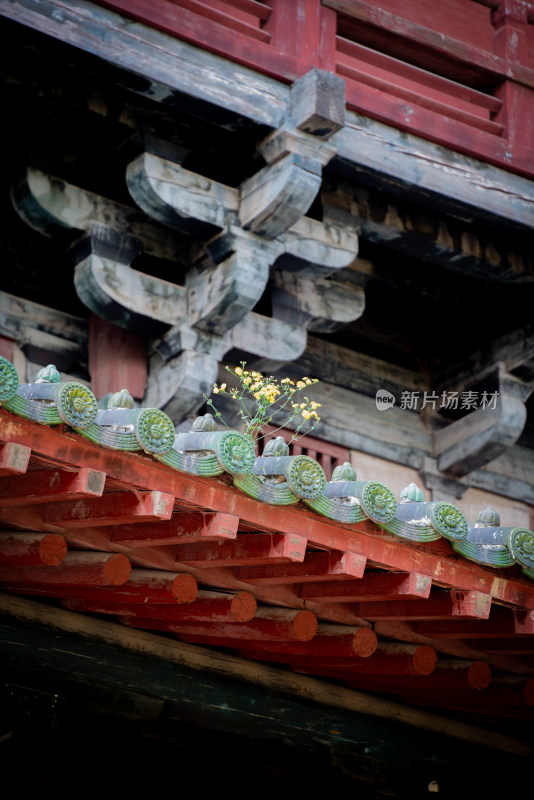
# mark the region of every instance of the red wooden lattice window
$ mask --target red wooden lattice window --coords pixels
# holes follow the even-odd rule
[[[396,99],[496,136],[503,136],[504,126],[495,120],[503,102],[492,94],[498,82],[497,77],[484,69],[476,68],[469,59],[476,52],[491,51],[493,30],[490,21],[490,9],[468,0],[448,0],[440,14],[440,4],[433,4],[430,15],[428,4],[381,0],[380,7],[371,14],[372,5],[361,0],[349,4],[335,0],[324,0],[325,4],[339,8],[336,44],[336,71],[347,80],[347,103],[355,107],[374,103],[376,90]],[[392,110],[385,108],[386,116],[391,116]]]

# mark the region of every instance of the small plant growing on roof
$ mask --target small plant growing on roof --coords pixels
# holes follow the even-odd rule
[[[291,442],[298,436],[304,426],[307,426],[306,434],[312,431],[320,420],[317,410],[322,405],[304,396],[296,397],[310,386],[320,381],[307,377],[294,381],[289,378],[277,379],[272,376],[265,376],[259,372],[245,370],[246,362],[241,362],[241,367],[225,368],[240,384],[236,387],[230,387],[225,383],[213,385],[213,395],[225,395],[238,402],[238,413],[245,425],[246,433],[255,441],[262,438],[261,434],[263,426],[272,424],[274,419],[279,420],[281,414],[285,414],[287,419],[274,430],[280,430],[295,420],[299,420],[292,436]],[[222,415],[208,396],[204,395],[207,405],[212,409],[216,418],[225,425]]]

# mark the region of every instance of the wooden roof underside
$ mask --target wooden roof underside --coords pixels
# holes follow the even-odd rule
[[[0,487],[9,485],[15,493],[0,504],[2,526],[0,582],[4,592],[36,598],[54,598],[67,609],[111,619],[129,627],[164,633],[173,640],[221,648],[250,660],[263,661],[419,706],[457,710],[464,718],[487,724],[527,725],[533,717],[532,619],[534,608],[534,585],[517,567],[497,571],[464,560],[444,540],[422,544],[400,541],[369,520],[349,526],[321,517],[301,505],[280,508],[253,500],[231,485],[229,476],[205,478],[180,473],[146,456],[103,449],[63,426],[51,429],[0,410],[3,465]]]

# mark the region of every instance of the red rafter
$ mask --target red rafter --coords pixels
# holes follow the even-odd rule
[[[309,581],[332,580],[342,580],[348,578],[361,578],[365,572],[366,558],[354,553],[308,551],[303,563],[271,564],[256,566],[249,566],[240,568],[236,576],[238,580],[255,585],[263,585],[287,583],[304,583]]]
[[[120,585],[126,582],[131,572],[131,564],[126,555],[117,553],[81,552],[68,552],[62,562],[54,566],[18,567],[0,567],[0,583],[8,586],[20,584],[27,586],[36,586],[57,584],[75,587],[81,585],[103,586]]]
[[[430,577],[414,572],[406,574],[398,573],[376,572],[374,573],[367,573],[359,580],[331,582],[313,582],[303,585],[298,593],[300,597],[323,603],[344,601],[345,602],[385,601],[395,597],[404,597],[425,598],[429,596],[432,582]]]
[[[18,506],[49,502],[54,502],[96,497],[102,496],[105,480],[105,473],[83,467],[74,472],[63,470],[35,470],[20,476],[0,477],[0,506]]]
[[[295,561],[302,562],[305,556],[307,540],[303,536],[280,534],[256,533],[239,535],[235,541],[219,541],[178,545],[176,552],[176,561],[183,564],[200,567],[238,566],[242,564],[254,564],[277,563],[287,561]]]
[[[200,541],[235,539],[237,534],[239,520],[238,516],[213,512],[181,512],[174,514],[170,520],[153,523],[143,523],[132,525],[127,524],[119,526],[114,530],[111,538],[113,542],[130,545],[132,547],[159,546],[173,544],[193,543]]]
[[[72,610],[93,613],[112,614],[120,616],[131,616],[139,618],[152,618],[157,615],[158,620],[168,620],[180,622],[247,622],[253,618],[257,609],[256,599],[248,592],[241,592],[234,594],[228,594],[205,591],[199,591],[195,600],[187,605],[169,604],[160,603],[155,610],[150,603],[126,603],[84,599],[75,599],[69,600],[64,604]]]
[[[102,525],[110,525],[134,521],[145,522],[157,519],[169,519],[172,513],[175,496],[157,491],[144,491],[142,492],[109,492],[98,498],[93,498],[74,501],[52,503],[46,510],[44,519],[47,524],[60,526],[66,528],[82,528],[86,526],[89,520],[92,527]]]
[[[48,533],[49,534],[14,532],[0,533],[0,566],[27,567],[42,565],[53,566],[63,561],[67,553],[67,545],[63,535]]]
[[[290,609],[264,607],[258,610],[254,618],[246,623],[200,623],[190,623],[170,622],[158,619],[141,619],[133,617],[125,617],[123,621],[134,627],[147,628],[180,634],[188,641],[198,641],[202,639],[203,643],[218,644],[219,638],[228,638],[236,640],[252,640],[283,641],[290,640],[308,641],[315,636],[317,629],[317,620],[314,614],[308,611],[297,611]]]
[[[30,448],[13,442],[9,442],[0,445],[0,476],[19,475],[25,473],[29,463],[31,452]]]

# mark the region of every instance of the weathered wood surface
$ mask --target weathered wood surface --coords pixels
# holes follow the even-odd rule
[[[303,583],[321,580],[344,580],[350,578],[361,578],[365,572],[366,559],[354,553],[338,553],[332,552],[328,553],[308,551],[303,563],[280,564],[240,567],[236,577],[240,580],[256,585],[277,585],[283,583]]]
[[[180,691],[189,708],[192,695],[199,689],[198,674],[203,672],[203,684],[221,679],[238,680],[242,686],[239,704],[236,697],[231,707],[254,709],[253,721],[260,712],[258,735],[266,734],[266,719],[272,731],[272,693],[282,693],[291,707],[288,718],[290,731],[296,726],[297,706],[304,700],[306,705],[312,699],[312,707],[305,726],[298,725],[300,742],[303,730],[310,730],[316,738],[329,738],[325,731],[339,729],[340,721],[317,725],[325,709],[340,709],[355,723],[360,714],[368,715],[356,741],[372,745],[366,738],[372,729],[372,741],[376,743],[375,720],[395,720],[405,726],[405,734],[423,730],[426,742],[431,732],[463,742],[463,748],[481,744],[493,751],[531,758],[533,747],[497,732],[486,730],[341,687],[239,658],[222,652],[209,650],[64,610],[44,606],[24,599],[2,595],[0,599],[2,618],[2,648],[10,662],[16,655],[28,665],[33,663],[41,669],[54,665],[64,669],[65,681],[82,671],[93,683],[95,641],[101,653],[111,654],[111,648],[120,648],[123,666],[104,670],[101,681],[106,685],[137,687],[145,691],[147,672],[155,674],[156,664],[170,664],[166,679],[159,677],[163,695],[176,703]],[[50,630],[61,636],[59,646],[64,652],[58,663],[57,653],[49,650]],[[267,693],[267,706],[264,712],[257,707],[262,693]],[[276,729],[282,736],[285,717],[278,714]],[[124,662],[133,657],[138,658],[137,671]],[[219,706],[219,701],[211,704],[210,717],[215,725],[214,714]],[[214,687],[214,696],[221,698],[221,685]],[[251,705],[246,693],[249,688],[256,701]],[[399,741],[391,750],[399,755]],[[415,753],[412,741],[406,753]],[[378,737],[383,752],[384,735]],[[228,717],[228,708],[225,703],[224,716]],[[15,650],[8,646],[16,640]],[[456,744],[455,761],[459,757]],[[421,751],[416,747],[418,761]],[[259,696],[257,687],[263,687]],[[198,704],[194,706],[198,717]]]
[[[141,522],[146,522],[159,519],[164,520],[171,518],[174,502],[174,495],[157,491],[143,492],[108,492],[97,498],[86,498],[75,501],[62,501],[51,504],[46,509],[44,518],[48,525],[57,525],[67,528],[85,528],[90,520],[90,526],[107,526],[134,520]]]
[[[11,442],[0,444],[0,476],[19,475],[24,474],[27,470],[31,454],[30,448]]]
[[[399,132],[379,122],[372,121],[352,112],[348,112],[346,125],[337,135],[338,154],[331,165],[344,174],[377,188],[386,188],[402,197],[407,192],[409,198],[427,203],[432,207],[484,225],[494,222],[498,227],[504,225],[524,231],[530,230],[534,223],[534,195],[530,181],[519,176],[513,176],[496,167],[481,164],[473,159],[444,149],[410,134]],[[481,193],[484,197],[484,204],[480,204]]]
[[[414,572],[408,574],[392,573],[369,572],[357,580],[346,580],[339,582],[310,582],[302,586],[299,591],[301,597],[323,603],[328,602],[363,602],[386,601],[404,597],[429,598],[432,582],[430,577]]]
[[[308,276],[321,277],[332,274],[334,270],[348,266],[357,257],[359,241],[356,226],[348,224],[338,225],[331,221],[325,220],[320,222],[304,215],[277,239],[283,243],[284,253],[277,259],[277,266],[282,268],[305,269]]]
[[[495,605],[490,615],[490,626],[486,621],[476,620],[455,621],[447,620],[431,622],[420,622],[412,624],[414,631],[422,635],[434,638],[474,639],[479,638],[513,638],[520,634],[530,635],[534,633],[534,617],[533,612],[520,609],[510,609]]]
[[[186,293],[183,287],[148,275],[132,268],[128,264],[93,253],[78,263],[75,270],[74,281],[77,293],[86,306],[97,315],[118,326],[141,333],[156,335],[163,333],[168,324],[175,324],[182,319],[186,312]]]
[[[124,248],[128,247],[129,237],[139,240],[145,252],[160,257],[174,259],[183,257],[183,247],[172,233],[160,228],[139,211],[73,185],[61,179],[29,167],[13,191],[13,203],[18,212],[30,227],[48,236],[60,235],[71,229],[89,233],[94,224],[101,224],[115,231],[128,232],[124,239]]]
[[[231,348],[237,348],[261,359],[262,363],[274,365],[262,367],[266,371],[292,360],[298,355],[303,353],[306,347],[307,335],[306,330],[298,326],[253,312],[249,312],[221,336],[206,332],[185,323],[172,327],[160,338],[152,342],[151,347],[165,361],[169,361],[184,350],[193,350],[210,355],[220,362]]]
[[[126,179],[130,194],[139,207],[151,217],[168,226],[201,239],[205,239],[222,229],[229,223],[237,220],[239,197],[238,190],[185,169],[181,165],[146,151],[127,166]]]
[[[502,365],[501,369],[528,385],[532,383],[533,377],[531,369],[531,361],[534,355],[534,323],[528,323],[523,326],[510,331],[490,341],[481,349],[470,353],[463,359],[462,363],[455,364],[442,371],[437,377],[437,389],[446,389],[453,383],[462,388],[477,381],[481,381],[488,377],[488,373]]]
[[[321,420],[316,429],[317,436],[325,440],[389,460],[418,468],[421,464],[422,456],[431,452],[431,435],[420,416],[397,406],[390,408],[384,413],[377,413],[375,398],[366,396],[325,380],[314,387],[314,400],[322,404]],[[284,375],[299,379],[302,374],[309,374],[321,376],[304,356],[304,360],[293,363],[285,369]],[[328,376],[330,371],[326,366],[325,371]],[[349,371],[348,378],[352,380],[352,375]],[[330,351],[327,347],[325,351],[328,355]]]
[[[161,604],[185,604],[192,603],[198,595],[198,585],[194,576],[184,572],[177,573],[160,569],[132,568],[129,578],[120,585],[107,585],[103,586],[86,583],[77,584],[74,592],[72,585],[59,583],[40,583],[26,578],[9,587],[10,591],[15,591],[20,594],[38,597],[52,597],[64,600],[72,599],[74,595],[79,600],[86,600],[91,603],[111,605],[142,604],[150,607]]]
[[[208,254],[188,271],[186,277],[188,318],[194,326],[210,333],[222,335],[251,312],[263,295],[269,276],[269,268],[281,250],[277,244],[248,235],[238,229],[229,231],[229,253],[217,264]]]
[[[365,294],[363,289],[334,279],[324,278],[314,279],[308,277],[307,272],[299,273],[275,270],[273,274],[273,284],[271,292],[273,312],[274,316],[286,322],[299,325],[307,329],[325,333],[334,331],[357,319],[363,314],[365,307]]]
[[[286,641],[282,642],[266,641],[250,641],[240,646],[239,653],[247,652],[247,657],[261,660],[264,654],[278,655],[282,658],[272,660],[284,661],[286,656],[305,656],[309,658],[344,658],[356,660],[372,656],[377,647],[377,637],[369,627],[358,627],[339,625],[327,625],[319,623],[316,634],[311,640],[306,642]],[[223,646],[237,647],[232,639],[218,641]]]
[[[112,533],[111,541],[135,547],[157,546],[228,539],[232,540],[236,538],[239,522],[239,517],[234,515],[215,513],[193,512],[180,512],[176,514],[168,521],[154,524],[148,523],[141,523],[133,525],[128,524],[117,526]]]
[[[125,20],[117,24],[117,15],[83,0],[76,0],[67,6],[60,0],[47,0],[46,5],[35,0],[22,3],[3,4],[1,14],[107,60],[137,74],[141,63],[145,82],[134,86],[134,91],[162,102],[172,100],[174,91],[183,92],[204,101],[228,109],[230,117],[236,114],[273,127],[280,124],[287,109],[289,90],[277,81],[259,75],[252,70],[231,63],[153,30]]]
[[[62,0],[49,0],[45,3],[26,0],[22,3],[3,4],[2,14],[115,63],[137,73],[142,62],[145,81],[132,89],[164,102],[177,90],[216,105],[233,117],[237,114],[275,128],[280,125],[289,105],[289,89],[275,80],[174,39],[170,40],[165,34],[124,20],[117,26],[117,15],[80,0],[66,7]],[[476,212],[480,190],[486,189],[484,212],[506,220],[507,224],[531,227],[533,198],[527,181],[518,176],[505,175],[503,181],[498,168],[484,166],[483,171],[474,159],[456,154],[447,155],[442,147],[349,112],[345,128],[336,134],[339,148],[338,165],[350,171],[353,164],[359,173],[376,180],[393,181],[401,192],[408,186],[415,195],[428,196],[453,208]],[[309,68],[307,63],[302,69],[302,74]],[[293,72],[289,80],[299,77]]]
[[[219,640],[250,641],[295,641],[308,642],[315,636],[317,629],[317,619],[314,614],[308,611],[296,611],[288,609],[264,607],[259,609],[253,618],[247,622],[224,622],[176,621],[157,618],[147,619],[130,616],[123,617],[125,624],[136,628],[146,628],[180,634],[186,640],[217,645]]]
[[[440,59],[446,58],[501,75],[532,82],[534,78],[529,69],[524,67],[517,55],[514,63],[492,51],[493,39],[493,31],[489,26],[482,28],[481,22],[485,19],[482,9],[477,7],[471,8],[447,7],[437,10],[434,19],[443,31],[442,36],[429,26],[422,8],[414,8],[409,15],[404,16],[387,8],[376,7],[363,0],[324,0],[324,5],[344,14],[364,24],[371,24],[424,45],[428,52],[427,59],[434,50]],[[488,0],[484,0],[480,5],[496,9],[498,4]],[[521,8],[516,13],[514,18],[516,22],[522,21],[523,17]]]
[[[294,645],[284,643],[273,649],[268,643],[251,643],[240,649],[241,653],[246,652],[248,657],[256,658],[267,661],[280,661],[288,663],[299,672],[327,675],[333,677],[347,677],[353,674],[357,675],[384,676],[414,676],[429,675],[434,671],[437,661],[436,651],[428,645],[413,645],[394,642],[379,643],[369,656],[363,658],[356,648],[347,646],[343,638],[339,645],[322,643],[315,649],[315,637],[310,643],[303,646],[297,651]]]
[[[70,341],[62,337],[53,335],[33,327],[28,326],[21,329],[18,339],[18,343],[25,356],[31,361],[42,364],[53,363],[60,371],[67,372],[75,365],[83,361],[84,351],[79,343]]]
[[[353,611],[365,619],[374,620],[393,620],[402,618],[406,620],[446,619],[450,617],[457,619],[471,618],[488,619],[491,607],[491,596],[475,590],[469,592],[451,591],[436,591],[426,600],[415,599],[409,600],[398,599],[394,601],[362,602],[356,603]]]
[[[109,553],[75,552],[71,551],[58,563],[53,565],[23,566],[3,566],[0,570],[0,582],[6,586],[56,585],[83,586],[115,586],[123,584],[128,580],[131,572],[131,563],[125,555],[120,553]]]
[[[312,69],[292,84],[290,95],[290,116],[293,123],[301,130],[322,139],[327,139],[343,127],[345,120],[345,87],[343,79],[333,73],[317,69]]]
[[[28,567],[40,565],[47,565],[52,566],[60,563],[65,557],[67,553],[67,545],[64,537],[58,534],[44,534],[9,531],[0,532],[0,566],[19,566]]]
[[[386,389],[400,398],[402,390],[421,392],[428,389],[427,380],[419,373],[362,353],[357,352],[309,334],[305,352],[300,355],[293,366],[294,370],[301,370],[303,374],[316,376],[322,381],[373,396],[379,388]],[[359,404],[354,402],[356,409]],[[388,424],[386,419],[382,424]]]
[[[480,408],[476,411],[434,433],[434,455],[437,459],[438,468],[443,472],[462,477],[492,461],[499,456],[518,440],[523,430],[528,415],[524,402],[532,390],[530,386],[514,379],[499,368],[498,373],[498,395],[495,408]]]
[[[21,506],[39,503],[63,501],[102,496],[106,476],[102,472],[84,468],[79,470],[71,472],[63,470],[33,470],[23,476],[16,476],[0,478],[0,506]]]
[[[176,552],[176,562],[200,567],[233,566],[278,563],[288,561],[303,562],[305,555],[307,542],[306,538],[293,534],[289,535],[283,534],[254,533],[256,534],[241,534],[233,541],[226,540],[178,545]]]
[[[308,210],[320,188],[321,182],[321,173],[320,168],[300,163],[301,159],[295,154],[290,154],[273,165],[268,166],[248,180],[241,186],[240,221],[243,227],[259,235],[274,238],[281,234],[297,222]]]
[[[18,340],[23,338],[25,329],[35,329],[65,341],[82,346],[86,344],[88,335],[86,321],[81,318],[2,291],[0,291],[0,333]]]
[[[196,412],[204,402],[203,394],[210,395],[218,372],[218,361],[214,356],[191,349],[184,349],[180,354],[166,362],[157,353],[149,360],[148,387],[143,403],[147,407],[161,408],[177,423]]]
[[[145,396],[147,378],[147,347],[145,338],[132,331],[127,331],[108,322],[95,314],[89,314],[88,366],[91,379],[91,387],[96,397],[100,398],[126,387],[133,398],[140,400]],[[113,358],[108,357],[113,352]]]
[[[255,598],[249,592],[240,592],[236,594],[227,594],[202,590],[197,593],[196,598],[189,604],[177,604],[157,603],[157,619],[189,623],[204,622],[219,623],[248,622],[253,618],[257,610],[257,604]],[[129,602],[125,603],[108,601],[100,599],[75,599],[65,601],[65,606],[75,611],[123,616],[136,617],[142,619],[154,617],[155,611],[148,602],[137,603]]]
[[[420,259],[487,280],[516,281],[532,280],[534,276],[534,262],[529,255],[514,251],[514,242],[507,237],[500,237],[498,233],[466,225],[437,214],[427,207],[407,203],[405,199],[398,203],[391,199],[385,204],[383,196],[369,188],[337,184],[334,191],[324,190],[321,194],[325,213],[331,207],[340,207],[349,210],[352,224],[360,227],[362,236],[366,239],[391,248],[409,257]]]

